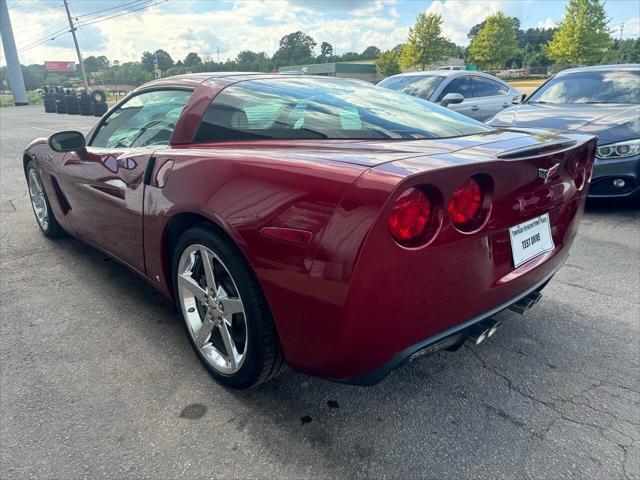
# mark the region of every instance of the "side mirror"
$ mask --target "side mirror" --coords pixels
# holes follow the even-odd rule
[[[443,98],[440,103],[442,106],[447,107],[452,104],[459,104],[463,102],[464,101],[464,97],[462,94],[458,93],[447,93]]]
[[[517,95],[512,99],[512,104],[516,105],[519,104],[523,103],[527,97],[528,96],[524,93]]]
[[[64,131],[53,134],[49,138],[48,143],[51,149],[57,152],[69,152],[83,150],[86,146],[85,137],[81,132],[75,131]]]

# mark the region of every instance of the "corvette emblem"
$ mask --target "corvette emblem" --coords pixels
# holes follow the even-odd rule
[[[558,174],[560,165],[561,164],[557,163],[551,167],[547,169],[543,169],[543,168],[538,169],[538,176],[544,180],[544,184],[547,184],[549,180],[550,179]]]

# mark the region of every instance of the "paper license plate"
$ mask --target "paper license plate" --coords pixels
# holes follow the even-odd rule
[[[549,217],[548,213],[512,227],[509,229],[514,265],[516,268],[531,259],[546,252],[553,250],[555,246],[552,237]]]

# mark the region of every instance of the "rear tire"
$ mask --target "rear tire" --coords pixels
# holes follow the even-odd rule
[[[40,175],[36,169],[33,161],[29,161],[26,169],[28,186],[32,207],[38,226],[44,235],[51,238],[58,238],[64,235],[64,231],[57,221],[51,208],[51,205],[43,185]]]
[[[263,293],[251,268],[237,247],[229,240],[206,226],[194,226],[182,234],[174,251],[172,266],[174,292],[187,337],[200,360],[214,379],[226,386],[236,389],[248,388],[268,381],[283,370],[284,359],[270,309]]]

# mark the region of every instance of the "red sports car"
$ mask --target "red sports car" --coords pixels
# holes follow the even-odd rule
[[[498,323],[491,317],[507,307],[522,312],[540,298],[540,291],[566,259],[578,227],[590,181],[596,146],[594,137],[528,129],[495,129],[426,101],[354,80],[321,77],[237,74],[191,74],[153,81],[139,88],[110,110],[89,133],[63,132],[32,142],[24,152],[24,167],[36,219],[44,234],[53,238],[66,232],[101,249],[139,274],[178,305],[192,347],[213,377],[229,387],[244,388],[269,380],[287,364],[302,372],[348,383],[373,384],[402,364],[442,348],[456,349],[470,337],[479,342],[494,332]]]

